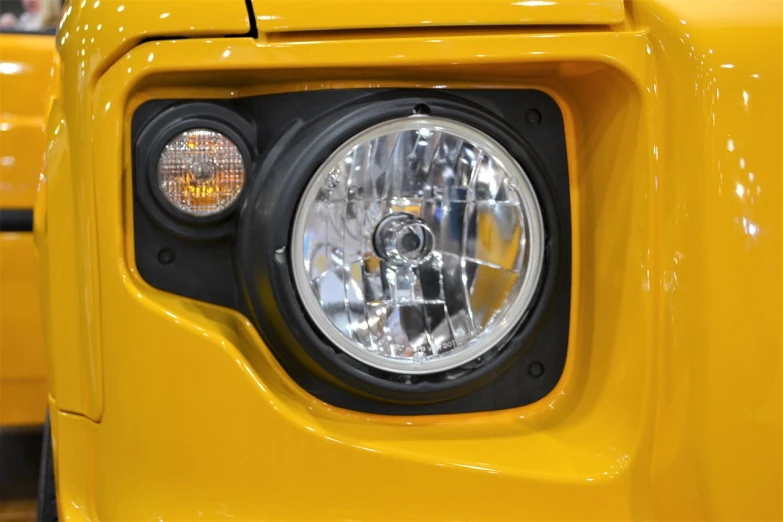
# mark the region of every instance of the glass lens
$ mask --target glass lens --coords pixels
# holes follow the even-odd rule
[[[505,339],[528,310],[541,273],[544,235],[540,208],[528,178],[515,160],[493,138],[461,123],[437,118],[417,116],[380,124],[347,141],[314,175],[297,209],[292,240],[292,262],[296,283],[308,314],[327,337],[340,349],[371,366],[397,373],[431,373],[458,367],[479,357]]]
[[[161,154],[158,165],[158,180],[160,189],[170,203],[185,213],[197,216],[204,216],[218,213],[230,205],[239,195],[244,184],[245,176],[244,162],[241,153],[235,144],[222,133],[206,129],[194,129],[179,134],[168,143]]]

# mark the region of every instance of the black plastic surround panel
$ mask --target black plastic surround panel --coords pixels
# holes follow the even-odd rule
[[[430,90],[356,89],[285,93],[229,100],[157,100],[144,103],[133,115],[135,260],[140,274],[153,288],[238,310],[252,320],[267,345],[292,378],[306,391],[332,405],[360,411],[394,415],[447,414],[514,408],[540,400],[554,388],[562,374],[568,345],[571,284],[571,215],[566,147],[562,113],[552,98],[536,90]],[[292,224],[297,203],[310,178],[330,154],[351,136],[382,121],[422,113],[461,121],[494,137],[523,166],[541,202],[546,234],[545,270],[533,305],[506,343],[461,369],[428,376],[402,376],[367,367],[333,347],[309,321],[298,299],[288,256]],[[239,201],[220,215],[209,219],[188,218],[169,205],[157,189],[157,159],[166,143],[175,135],[189,128],[211,128],[224,133],[237,143],[246,162],[247,182]]]

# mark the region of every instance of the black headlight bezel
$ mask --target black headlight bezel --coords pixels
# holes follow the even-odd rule
[[[307,391],[329,403],[346,408],[377,413],[400,414],[456,413],[502,409],[535,402],[556,386],[565,363],[570,315],[570,198],[562,116],[554,100],[539,91],[451,91],[370,89],[269,95],[230,101],[208,101],[251,121],[258,134],[252,150],[259,151],[238,213],[222,224],[230,229],[218,237],[178,235],[150,219],[134,217],[137,258],[140,274],[154,286],[178,294],[234,308],[252,319],[270,349],[295,381]],[[305,317],[292,286],[285,288],[291,280],[283,247],[288,247],[290,218],[282,217],[285,207],[293,214],[299,185],[305,183],[329,153],[355,131],[388,118],[424,111],[462,121],[494,136],[536,177],[537,190],[552,194],[544,205],[547,218],[546,278],[540,287],[534,307],[511,342],[526,349],[503,350],[456,380],[425,378],[414,384],[400,382],[399,375],[386,375],[374,369],[358,368],[355,360],[334,351]],[[222,282],[209,289],[193,287],[191,278],[166,277],[173,271],[152,253],[162,247],[178,253],[176,268],[192,275],[208,269]],[[134,117],[134,130],[145,128],[144,122],[165,100],[142,106]],[[301,163],[308,148],[312,159],[302,171]],[[529,324],[546,324],[545,328],[529,328]]]

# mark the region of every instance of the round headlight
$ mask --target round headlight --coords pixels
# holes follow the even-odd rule
[[[499,143],[483,132],[456,121],[432,117],[415,116],[386,122],[361,132],[343,144],[318,168],[297,205],[292,235],[292,266],[295,282],[305,310],[322,334],[341,350],[367,365],[394,373],[423,374],[444,371],[472,362],[504,341],[529,310],[542,273],[545,237],[540,206],[531,184],[522,168]]]
[[[157,173],[158,185],[165,198],[180,211],[193,216],[209,216],[219,213],[228,207],[238,198],[245,181],[245,168],[243,158],[236,144],[220,132],[207,129],[194,129],[180,133],[168,142],[161,153],[158,164]]]

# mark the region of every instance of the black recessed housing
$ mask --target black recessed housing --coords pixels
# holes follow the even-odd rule
[[[241,196],[227,208],[216,214],[205,216],[195,216],[184,213],[171,204],[158,188],[157,170],[159,157],[170,140],[185,131],[196,129],[205,129],[220,132],[236,144],[243,158],[247,175],[252,172],[252,157],[256,156],[255,141],[255,130],[252,122],[247,120],[237,113],[216,103],[192,103],[176,104],[166,108],[146,123],[136,139],[137,174],[135,178],[136,192],[145,204],[145,211],[160,225],[182,236],[204,239],[231,235],[235,227],[229,221],[241,203]]]
[[[308,392],[334,406],[368,412],[401,415],[459,413],[512,408],[540,400],[555,387],[562,373],[568,344],[571,274],[571,218],[566,149],[562,115],[556,103],[543,92],[531,90],[429,90],[353,89],[277,94],[230,100],[197,101],[161,100],[144,103],[133,117],[134,163],[134,225],[136,264],[142,277],[153,286],[172,293],[233,308],[248,316],[289,375]],[[546,235],[544,271],[532,311],[516,325],[509,341],[472,363],[454,371],[424,376],[400,376],[368,367],[334,348],[310,322],[298,299],[287,253],[295,211],[303,190],[317,169],[335,149],[355,134],[378,123],[414,114],[426,114],[460,121],[487,133],[504,146],[525,170],[541,203]],[[152,180],[160,151],[172,136],[186,129],[209,125],[239,142],[249,171],[241,201],[213,220],[185,218],[161,201]],[[537,114],[535,126],[530,123],[530,113]]]

